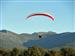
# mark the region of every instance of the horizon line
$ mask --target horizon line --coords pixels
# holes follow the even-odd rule
[[[26,33],[26,34],[30,34],[42,32],[54,32],[58,34],[62,33],[71,32],[71,33],[75,31],[65,31],[61,32],[49,31],[41,31],[29,32],[18,32],[10,30],[2,29],[0,29],[0,31],[4,30],[8,31],[19,34]]]

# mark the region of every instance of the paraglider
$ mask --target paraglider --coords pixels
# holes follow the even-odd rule
[[[49,13],[34,13],[30,15],[27,17],[27,19],[33,16],[45,16],[49,18],[50,19],[54,20],[54,17],[53,16],[48,14]]]
[[[34,16],[43,16],[47,17],[53,21],[54,21],[54,16],[51,15],[47,13],[33,13],[29,15],[29,17],[28,15],[26,19],[28,19]],[[42,35],[38,35],[39,39],[40,38],[44,37]]]

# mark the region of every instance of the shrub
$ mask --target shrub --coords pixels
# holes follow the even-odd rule
[[[11,52],[11,56],[18,56],[19,54],[19,49],[15,48],[13,48],[13,50]]]
[[[62,55],[65,56],[75,56],[75,49],[73,48],[62,48],[61,51],[62,51]]]
[[[0,56],[75,56],[75,48],[62,48],[57,50],[53,49],[55,50],[50,50],[42,48],[41,48],[34,46],[32,47],[27,49],[23,49],[22,51],[22,49],[14,48],[11,50],[6,51],[5,49],[0,49]]]

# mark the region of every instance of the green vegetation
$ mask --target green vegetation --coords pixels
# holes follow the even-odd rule
[[[43,48],[39,48],[39,47],[34,46],[27,49],[23,49],[17,48],[10,49],[8,50],[0,48],[0,56],[75,56],[75,48],[71,48],[67,47],[56,50],[55,49],[53,50],[48,50]]]

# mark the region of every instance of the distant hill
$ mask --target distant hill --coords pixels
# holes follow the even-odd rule
[[[11,48],[20,46],[21,47],[22,46],[22,42],[20,40],[19,35],[10,31],[5,30],[1,30],[0,33],[0,48],[10,48],[11,46]]]
[[[71,33],[72,32],[67,32],[58,34],[54,32],[48,31],[50,32],[35,32],[31,34],[25,33],[18,34],[11,31],[5,30],[0,30],[0,48],[7,48],[20,47],[30,47],[34,45],[45,48],[50,48],[57,47],[70,46],[75,47],[75,32]],[[41,36],[41,38],[38,37]]]
[[[30,47],[33,46],[37,46],[45,48],[50,48],[61,47],[68,46],[75,47],[75,32],[71,33],[70,32],[66,32],[66,33],[57,34],[53,35],[46,35],[42,38],[37,40],[31,40],[27,42],[24,43],[24,46]]]
[[[0,30],[0,48],[7,48],[20,47],[26,47],[22,45],[24,44],[23,43],[28,41],[29,40],[34,40],[39,39],[39,33],[34,34],[36,33],[31,34],[23,33],[19,34],[6,30]],[[42,36],[46,34],[42,32],[43,35]],[[47,32],[46,33],[47,35]]]

